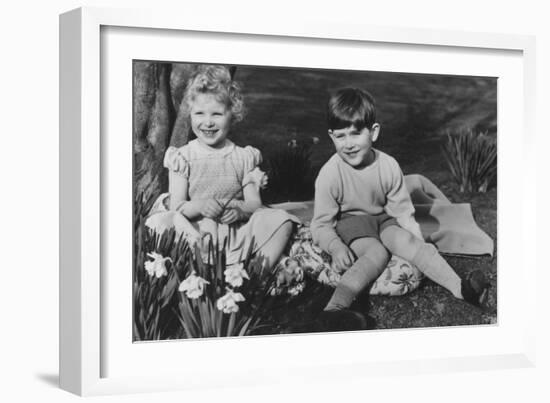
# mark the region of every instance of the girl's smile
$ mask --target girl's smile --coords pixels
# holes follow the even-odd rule
[[[212,148],[219,148],[223,146],[231,125],[232,114],[229,108],[222,102],[218,101],[213,94],[198,94],[192,102],[190,113],[192,130],[202,144]]]

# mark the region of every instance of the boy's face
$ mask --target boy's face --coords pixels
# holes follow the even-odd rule
[[[359,130],[352,126],[346,128],[335,130],[329,130],[329,134],[335,146],[337,154],[348,164],[355,168],[361,168],[367,165],[371,162],[369,158],[370,152],[372,145],[376,140],[378,136],[380,128],[379,124],[375,123],[371,129],[365,128]]]

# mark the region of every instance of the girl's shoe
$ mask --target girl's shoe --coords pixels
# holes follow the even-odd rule
[[[465,301],[477,307],[481,307],[485,302],[487,298],[488,294],[488,288],[491,286],[481,270],[476,270],[470,273],[469,273],[465,280],[462,281],[461,293]]]

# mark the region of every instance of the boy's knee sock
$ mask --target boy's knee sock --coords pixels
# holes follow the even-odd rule
[[[419,248],[411,262],[424,274],[431,280],[442,286],[451,292],[457,298],[463,299],[461,292],[461,279],[452,268],[438,252],[434,245],[426,243]]]
[[[359,294],[370,284],[376,280],[386,266],[380,267],[376,263],[366,256],[362,256],[344,273],[330,300],[324,310],[338,310],[348,308]]]

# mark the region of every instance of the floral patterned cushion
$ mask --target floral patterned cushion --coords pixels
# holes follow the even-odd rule
[[[294,290],[300,292],[303,285],[300,277],[290,276],[290,273],[295,273],[299,267],[309,276],[322,283],[335,287],[340,280],[341,273],[331,266],[331,259],[329,255],[313,244],[310,230],[308,226],[300,226],[291,240],[288,256],[284,257],[279,264],[280,277],[284,280],[285,276],[281,273],[289,273],[289,278],[294,278],[289,282],[289,294]],[[393,256],[384,271],[374,283],[370,289],[370,295],[389,295],[394,296],[403,295],[416,289],[420,284],[423,274],[414,266],[397,256]]]

